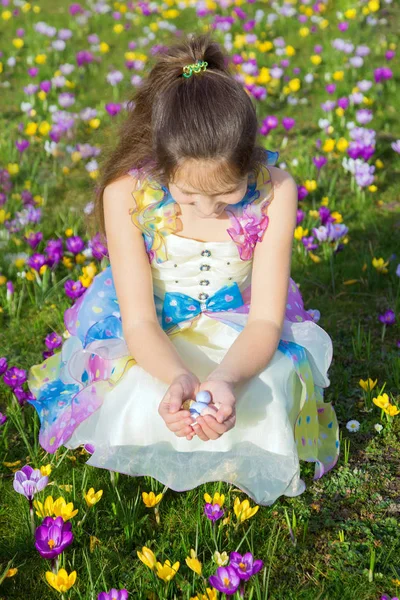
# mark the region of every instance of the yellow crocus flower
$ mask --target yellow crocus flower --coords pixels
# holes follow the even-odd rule
[[[336,146],[337,150],[340,152],[344,152],[347,148],[349,144],[348,140],[346,138],[342,137],[337,141]]]
[[[321,258],[310,251],[309,250],[308,255],[314,263],[319,263],[321,262]]]
[[[218,504],[221,508],[223,506],[225,499],[225,495],[223,494],[219,494],[219,492],[215,492],[213,498],[207,493],[204,493],[204,499],[206,503],[214,504]]]
[[[5,576],[7,578],[15,576],[15,575],[18,571],[18,569],[16,568],[12,568],[8,570]]]
[[[7,171],[8,171],[10,175],[18,174],[19,172],[19,165],[16,163],[8,163],[7,167]]]
[[[159,562],[156,563],[156,572],[158,577],[164,581],[167,582],[171,581],[176,574],[179,569],[180,565],[179,561],[175,562],[172,566],[170,561],[167,559],[163,565]]]
[[[367,378],[369,379],[364,381],[365,380],[360,379],[359,382],[360,387],[366,392],[369,390],[371,391],[376,385],[378,380],[376,379],[374,382],[371,378]]]
[[[67,592],[74,584],[76,580],[77,575],[76,571],[71,572],[69,576],[65,569],[61,568],[57,574],[47,571],[45,575],[48,583],[59,592],[62,593]]]
[[[86,258],[84,254],[80,253],[78,253],[77,255],[76,253],[75,260],[76,264],[83,264],[85,262]]]
[[[372,260],[372,264],[377,271],[383,273],[388,273],[388,269],[386,268],[390,262],[386,261],[386,263],[383,258],[375,258],[375,256]]]
[[[213,589],[206,587],[207,595],[203,594],[197,595],[195,597],[191,597],[190,600],[217,600],[217,591],[214,587]]]
[[[306,187],[307,191],[315,191],[317,188],[317,184],[316,180],[306,180],[304,183],[304,187]]]
[[[44,121],[40,123],[39,128],[39,133],[43,136],[48,134],[51,128],[51,125],[46,121]]]
[[[89,277],[93,279],[96,274],[98,269],[97,268],[94,262],[92,261],[90,264],[83,267],[82,268],[83,273]]]
[[[328,138],[330,139],[325,140],[325,141],[322,147],[322,151],[328,153],[328,152],[332,152],[335,146],[335,142],[336,143],[334,139]]]
[[[320,65],[322,61],[322,57],[319,55],[312,55],[310,58],[311,63],[317,66]]]
[[[64,266],[68,269],[72,269],[73,265],[71,258],[69,257],[64,256],[62,259],[62,262]]]
[[[89,489],[89,490],[84,496],[86,502],[88,506],[89,507],[90,507],[96,504],[101,498],[103,494],[103,490],[99,490],[99,491],[95,493],[93,487]]]
[[[65,522],[71,519],[77,514],[79,509],[74,510],[74,506],[72,502],[66,503],[65,498],[59,497],[54,503],[53,509],[55,517],[61,516]]]
[[[196,553],[194,549],[190,549],[190,557],[186,557],[185,561],[186,561],[187,566],[192,570],[199,575],[203,574],[202,573],[202,564],[198,559]]]
[[[247,519],[255,515],[259,508],[258,504],[252,508],[250,508],[249,500],[247,498],[241,502],[237,496],[234,503],[234,511],[237,518],[238,522],[242,522]]]
[[[384,393],[383,395],[378,395],[378,397],[374,398],[373,399],[373,403],[379,407],[380,408],[385,409],[390,404],[388,394]]]
[[[88,122],[89,126],[93,129],[98,129],[98,126],[99,128],[101,122],[99,118],[93,118]]]
[[[335,211],[331,213],[331,216],[335,219],[335,223],[341,223],[343,222],[343,218],[342,216],[339,212]]]
[[[137,552],[138,557],[146,566],[152,570],[155,568],[156,564],[157,563],[156,558],[152,550],[147,547],[143,546],[142,548],[142,552],[138,551]]]
[[[394,405],[390,404],[385,408],[383,408],[384,412],[390,416],[394,416],[400,413],[400,410]]]
[[[142,492],[142,497],[144,504],[148,507],[153,507],[160,502],[163,496],[162,492],[161,494],[160,492],[156,497],[153,491],[149,492],[151,493]]]
[[[226,551],[225,551],[221,553],[217,551],[215,551],[213,555],[213,559],[215,563],[219,566],[222,566],[226,565],[229,561],[229,557]]]
[[[44,476],[49,476],[52,470],[52,468],[50,464],[48,464],[48,465],[40,467],[40,471],[43,477]]]
[[[342,81],[344,78],[344,71],[335,71],[332,76],[335,81]]]
[[[303,229],[303,227],[301,225],[297,227],[296,228],[294,232],[294,238],[299,241],[301,241],[302,238],[308,234],[309,230],[307,229]]]
[[[92,283],[93,279],[84,275],[79,277],[79,281],[81,282],[84,287],[88,288]]]
[[[46,63],[47,59],[47,56],[44,54],[40,54],[35,57],[35,63],[38,64],[42,65]]]
[[[9,212],[6,213],[5,209],[0,209],[0,224],[3,224],[5,220],[9,219],[11,215],[11,213]]]

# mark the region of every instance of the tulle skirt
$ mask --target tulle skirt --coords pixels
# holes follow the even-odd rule
[[[114,287],[109,285],[110,273],[109,268],[97,276],[88,290],[64,316],[70,335],[59,352],[29,371],[28,385],[37,399],[32,401],[41,419],[40,444],[51,453],[62,445],[71,449],[89,443],[94,450],[86,464],[134,476],[151,476],[175,491],[186,491],[206,482],[225,481],[241,489],[258,504],[271,505],[280,495],[297,496],[306,489],[300,474],[300,460],[315,462],[314,480],[319,478],[336,464],[339,453],[338,425],[333,405],[323,401],[323,389],[330,384],[327,373],[332,357],[332,344],[329,336],[304,309],[298,288],[291,279],[288,306],[296,302],[297,319],[286,318],[278,347],[272,359],[264,370],[236,388],[236,426],[216,440],[203,441],[197,435],[190,440],[178,437],[168,429],[158,412],[159,405],[169,386],[140,367],[130,354],[122,334]],[[187,365],[202,381],[219,364],[245,324],[246,315],[229,313],[221,321],[202,314],[188,327],[174,333],[170,338]],[[101,317],[92,324],[79,322],[79,315],[95,301],[99,306],[99,291],[103,292]]]

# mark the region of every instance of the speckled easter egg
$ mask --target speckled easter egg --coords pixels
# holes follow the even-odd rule
[[[211,395],[209,391],[205,390],[200,390],[196,395],[196,401],[199,402],[206,404],[209,404],[211,401]]]
[[[195,401],[191,399],[186,399],[182,404],[181,408],[184,410],[189,410],[191,405],[195,402]]]
[[[208,408],[208,404],[203,403],[199,402],[194,402],[191,406],[189,410],[190,410],[191,415],[196,416],[200,415],[202,410],[205,408]]]

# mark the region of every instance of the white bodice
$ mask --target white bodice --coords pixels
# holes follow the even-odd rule
[[[241,290],[251,283],[252,260],[241,260],[237,246],[233,241],[205,242],[183,237],[171,233],[165,237],[168,254],[168,260],[161,263],[153,261],[151,265],[154,291],[158,296],[163,297],[165,292],[178,292],[186,294],[198,300],[205,300],[222,287],[236,282]]]

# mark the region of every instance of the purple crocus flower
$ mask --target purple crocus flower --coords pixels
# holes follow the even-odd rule
[[[18,150],[21,154],[30,146],[30,142],[27,140],[20,140],[22,141],[17,140],[15,143],[15,145]]]
[[[246,552],[243,556],[237,552],[230,552],[230,566],[232,566],[236,569],[238,576],[239,574],[240,579],[247,580],[253,575],[260,571],[263,565],[263,561],[260,559],[255,560],[251,552]]]
[[[128,596],[128,592],[126,589],[118,590],[114,589],[116,588],[112,588],[108,593],[106,592],[102,592],[98,594],[97,599],[98,600],[127,600]]]
[[[22,406],[25,404],[26,400],[26,391],[20,386],[13,388],[13,393],[15,396],[20,406]]]
[[[8,368],[8,366],[7,359],[4,357],[0,357],[0,375],[3,375]]]
[[[222,517],[225,511],[220,506],[218,503],[213,504],[209,503],[206,503],[204,509],[204,513],[207,517],[209,519],[213,521],[215,521]]]
[[[397,597],[392,597],[386,594],[384,594],[382,595],[380,600],[399,600],[399,598]]]
[[[3,425],[7,420],[7,416],[4,414],[0,412],[0,425]]]
[[[42,476],[42,475],[39,469],[34,469],[29,465],[25,465],[22,469],[15,472],[13,483],[14,490],[19,493],[25,495],[26,498],[31,501],[36,493],[42,491],[46,486],[48,482],[48,476]]]
[[[309,251],[314,250],[318,248],[318,244],[315,244],[314,241],[314,237],[312,236],[308,237],[303,237],[301,240],[306,250]]]
[[[55,332],[50,333],[52,334],[47,335],[45,339],[45,343],[48,349],[52,350],[59,347],[61,345],[62,341],[62,337],[58,334]]]
[[[43,233],[41,232],[29,232],[29,234],[24,236],[24,238],[29,245],[32,249],[35,249],[42,240],[43,238]]]
[[[84,248],[85,244],[81,237],[79,236],[72,236],[66,239],[66,244],[67,250],[76,255],[77,254],[81,252]]]
[[[110,116],[114,116],[118,114],[121,110],[122,106],[120,103],[107,103],[105,106],[106,111],[107,111]]]
[[[79,281],[69,280],[64,283],[64,287],[66,295],[71,298],[74,299],[78,298],[88,289]]]
[[[26,370],[22,369],[18,369],[17,367],[12,367],[5,372],[3,378],[4,383],[13,389],[17,387],[22,385],[27,380],[26,374]]]
[[[314,164],[318,170],[322,168],[327,162],[327,158],[324,156],[316,156],[318,157],[313,157],[313,160],[312,158]]]
[[[107,257],[108,255],[108,250],[104,244],[102,244],[99,238],[99,233],[98,233],[89,241],[88,245],[92,252],[93,257],[97,259],[97,260],[101,260],[103,257]]]
[[[287,117],[284,117],[282,120],[282,125],[286,131],[288,131],[292,128],[293,128],[296,122],[295,119]]]
[[[52,559],[63,552],[65,548],[71,544],[74,538],[72,531],[72,524],[69,520],[65,522],[61,516],[54,518],[47,515],[39,527],[36,528],[35,535],[35,547],[43,558]]]
[[[31,258],[30,256],[26,262],[27,266],[39,272],[41,268],[45,263],[46,265],[46,258],[43,254],[36,253],[31,256]]]
[[[389,309],[384,313],[385,314],[379,315],[379,321],[386,325],[391,325],[395,323],[395,314],[393,310]]]
[[[219,567],[216,572],[216,574],[209,577],[208,581],[215,589],[228,595],[233,595],[237,590],[239,586],[241,580],[234,566],[229,565],[225,567]]]

